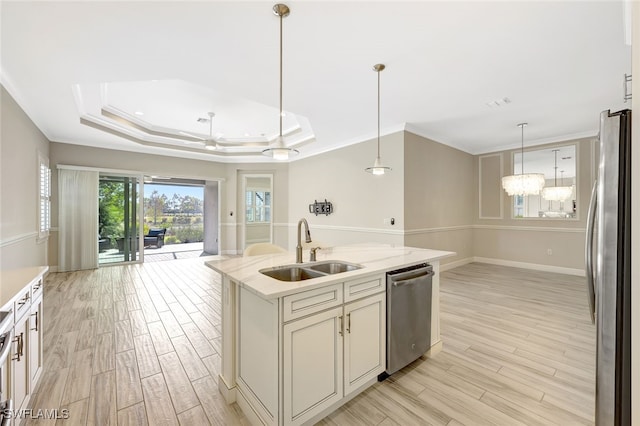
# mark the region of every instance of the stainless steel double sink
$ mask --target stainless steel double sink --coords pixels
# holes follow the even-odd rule
[[[262,269],[258,271],[263,274],[278,280],[288,282],[294,282],[336,274],[361,269],[361,265],[335,260],[328,260],[314,263],[300,264],[285,265]]]

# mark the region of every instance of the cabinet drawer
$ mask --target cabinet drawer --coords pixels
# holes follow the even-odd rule
[[[32,296],[31,296],[34,301],[36,299],[42,294],[43,290],[43,279],[41,278],[33,284],[32,289]]]
[[[30,300],[31,296],[31,288],[29,287],[24,290],[19,294],[18,298],[15,302],[14,307],[14,317],[15,323],[22,317],[24,313],[29,312],[31,304]]]
[[[343,298],[342,283],[332,285],[283,297],[283,318],[285,322],[340,305],[343,303]]]
[[[351,281],[344,282],[344,289],[345,293],[344,298],[345,302],[359,299],[363,297],[379,293],[386,290],[386,285],[385,276],[384,274],[366,277]]]

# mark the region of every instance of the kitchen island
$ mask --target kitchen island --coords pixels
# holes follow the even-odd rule
[[[441,348],[439,324],[439,260],[456,254],[452,252],[383,245],[356,245],[321,249],[318,254],[316,263],[296,264],[307,267],[332,261],[344,262],[359,268],[344,272],[322,275],[311,275],[300,281],[280,281],[259,272],[295,264],[295,253],[287,253],[209,261],[205,264],[222,275],[222,358],[218,387],[228,403],[237,402],[253,424],[285,425],[312,423],[322,418],[377,381],[377,375],[385,370],[386,318],[386,272],[426,262],[433,266],[431,309],[431,345],[425,355],[434,356]]]

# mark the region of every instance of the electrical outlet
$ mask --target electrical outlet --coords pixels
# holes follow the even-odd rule
[[[552,249],[548,248],[550,249],[547,249],[547,255],[551,256],[553,254]]]

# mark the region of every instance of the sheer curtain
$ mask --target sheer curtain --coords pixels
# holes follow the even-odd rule
[[[59,216],[58,220],[59,234],[59,271],[70,271],[86,269],[98,268],[98,188],[99,176],[97,171],[91,171],[67,169],[58,169],[58,192]]]

